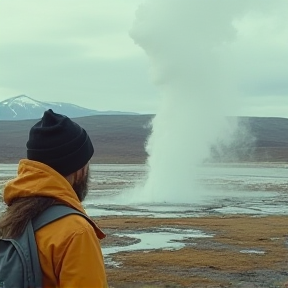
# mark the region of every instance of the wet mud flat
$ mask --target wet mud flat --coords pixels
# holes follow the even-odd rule
[[[239,287],[247,288],[252,287],[285,287],[283,283],[288,282],[288,216],[219,215],[215,216],[183,218],[158,218],[108,216],[95,219],[100,227],[106,232],[107,236],[102,242],[103,250],[116,247],[113,253],[104,256],[106,264],[109,285],[115,288],[134,287]],[[188,231],[183,238],[170,241],[181,245],[177,248],[171,249],[167,248],[154,249],[144,248],[138,250],[128,249],[121,252],[121,248],[128,246],[132,247],[139,242],[138,235],[144,232],[152,234],[160,229],[169,229],[177,235],[177,231]],[[204,237],[195,237],[189,232],[193,230],[203,232]]]

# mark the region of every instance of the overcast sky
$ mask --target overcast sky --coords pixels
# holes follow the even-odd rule
[[[138,9],[140,3],[148,1],[135,0],[0,0],[0,101],[17,95],[24,94],[40,101],[49,101],[68,102],[81,106],[98,110],[112,110],[133,111],[143,113],[157,113],[160,104],[159,80],[152,65],[167,60],[167,55],[176,59],[181,51],[201,61],[199,69],[196,62],[194,70],[187,69],[192,82],[195,81],[195,86],[204,85],[208,74],[220,83],[219,87],[229,87],[229,93],[237,96],[235,103],[239,108],[237,113],[241,115],[288,117],[288,0],[231,0],[232,6],[221,0],[200,0],[207,2],[207,8],[213,2],[218,3],[206,11],[198,7],[199,0],[162,0],[161,9],[149,24],[149,9]],[[149,46],[139,40],[143,31],[151,34],[157,28],[157,43],[161,43],[161,28],[165,39],[171,34],[170,40],[149,54]],[[165,2],[186,3],[185,9],[172,9],[168,4],[165,12]],[[213,50],[218,56],[212,60],[200,52]],[[183,31],[192,44],[188,52],[184,37],[179,37]],[[222,63],[218,73],[211,68],[218,60]],[[165,56],[161,58],[161,52],[165,51],[164,45],[170,46]],[[181,13],[188,9],[187,14],[192,16],[182,18]],[[156,25],[155,17],[159,17],[159,26]],[[178,65],[185,65],[185,57]],[[181,23],[173,24],[174,19]],[[160,67],[165,67],[165,63],[161,63]],[[145,24],[145,29],[138,27]]]

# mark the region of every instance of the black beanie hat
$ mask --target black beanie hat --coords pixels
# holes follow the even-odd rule
[[[88,135],[85,130],[66,116],[54,113],[50,108],[49,110],[45,111],[42,119],[31,128],[29,135],[29,139],[26,145],[27,147],[27,158],[36,161],[41,162],[51,167],[62,175],[66,176],[80,169],[86,165],[91,158],[94,152],[94,148]]]

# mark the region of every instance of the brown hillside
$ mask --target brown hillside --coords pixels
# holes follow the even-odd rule
[[[99,115],[90,117],[76,118],[75,121],[85,128],[89,134],[95,146],[95,153],[92,159],[92,163],[108,164],[113,163],[125,164],[132,163],[144,163],[147,157],[145,149],[145,144],[151,132],[150,122],[155,115]],[[248,144],[241,140],[242,134],[236,135],[238,137],[231,147],[227,147],[221,151],[211,150],[215,161],[219,162],[234,161],[241,161],[288,162],[288,119],[284,118],[254,117],[240,117],[242,127],[249,132],[250,138],[256,140]],[[35,124],[38,120],[25,120],[21,121],[0,121],[0,163],[18,163],[19,159],[26,157],[26,144],[31,126]]]
[[[145,151],[145,143],[150,133],[149,123],[154,115],[98,115],[94,116],[73,119],[78,123],[87,131],[95,147],[95,153],[91,161],[93,163],[120,163],[124,164],[129,163],[144,163],[146,159],[147,155]],[[18,163],[19,159],[26,157],[26,144],[31,126],[35,124],[38,120],[26,120],[22,121],[0,121],[0,163]]]

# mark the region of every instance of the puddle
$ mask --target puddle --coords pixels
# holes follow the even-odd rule
[[[104,258],[106,268],[109,267],[120,268],[122,264],[122,262],[117,262],[112,259],[112,256],[107,256],[109,257],[105,257],[105,260]],[[103,251],[103,248],[102,249]]]
[[[193,229],[161,228],[161,229],[157,228],[151,228],[148,230],[153,230],[153,232],[148,231],[137,231],[137,233],[128,233],[118,234],[120,233],[112,234],[118,237],[127,237],[140,240],[135,243],[125,246],[103,247],[102,249],[104,255],[108,255],[120,252],[130,251],[146,251],[159,249],[166,250],[176,250],[185,247],[185,243],[181,242],[186,239],[193,238],[209,238],[214,236],[212,234],[208,234],[200,230]]]
[[[201,205],[195,204],[184,205],[180,204],[176,206],[174,204],[154,203],[144,205],[140,204],[135,204],[127,206],[122,205],[110,204],[111,205],[95,204],[89,203],[84,205],[87,212],[91,217],[114,216],[133,216],[157,218],[171,218],[194,217],[200,217],[209,215],[228,214],[263,215],[288,215],[287,204],[287,195],[282,195],[273,193],[273,199],[266,196],[266,200],[246,198],[241,201],[232,198],[228,199],[219,199],[213,203],[205,204]],[[277,199],[285,199],[285,201],[279,200]]]
[[[223,214],[237,214],[258,215],[287,215],[288,213],[287,209],[287,205],[275,203],[274,205],[268,204],[266,205],[260,204],[256,206],[252,207],[238,207],[232,206],[212,209],[216,212]]]
[[[249,249],[244,249],[246,250],[241,250],[240,253],[252,254],[256,254],[263,255],[265,254],[265,251]]]

